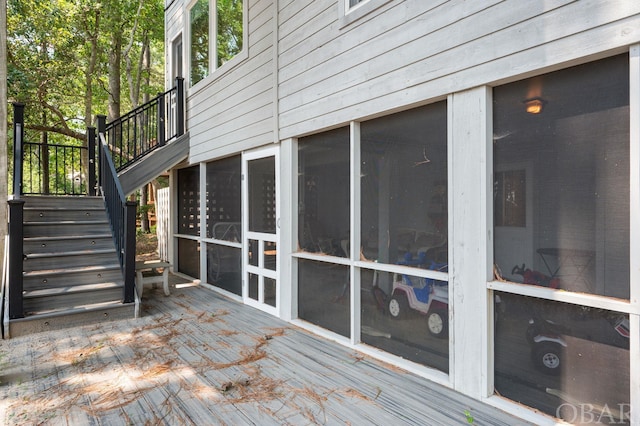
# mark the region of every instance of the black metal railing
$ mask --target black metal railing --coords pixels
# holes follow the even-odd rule
[[[83,162],[83,156],[87,158],[88,147],[79,146],[25,142],[23,146],[23,155],[22,194],[64,195],[83,195],[88,193],[88,184],[86,176],[86,166]]]
[[[113,158],[114,165],[117,171],[122,170],[156,149],[184,134],[184,78],[178,77],[173,88],[164,93],[160,93],[157,97],[109,123],[105,126],[105,137]]]
[[[15,103],[14,108],[14,180],[13,195],[95,195],[96,178],[95,173],[95,130],[92,137],[89,130],[87,134],[87,146],[78,145],[77,141],[67,144],[55,144],[44,142],[26,142],[24,136],[24,104]]]
[[[117,175],[116,169],[105,138],[106,116],[98,116],[98,139],[97,143],[99,155],[99,185],[105,200],[105,204],[124,279],[124,303],[134,302],[135,280],[136,220],[136,202],[127,200]]]

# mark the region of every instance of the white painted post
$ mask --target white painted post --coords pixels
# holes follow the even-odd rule
[[[449,96],[449,161],[450,221],[449,225],[450,245],[449,271],[450,281],[450,316],[452,326],[451,361],[451,379],[455,389],[478,400],[487,396],[488,370],[487,352],[489,348],[488,341],[488,323],[490,293],[487,289],[487,282],[491,277],[491,201],[490,180],[492,163],[491,158],[491,90],[486,87],[480,87]]]

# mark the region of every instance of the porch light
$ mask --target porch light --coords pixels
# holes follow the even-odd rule
[[[546,103],[546,101],[539,97],[533,97],[535,98],[530,98],[523,101],[523,104],[524,102],[526,108],[526,112],[532,114],[538,114],[542,112],[543,108]]]

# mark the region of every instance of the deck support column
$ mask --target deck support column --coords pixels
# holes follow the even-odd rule
[[[9,315],[10,319],[24,318],[23,300],[23,212],[25,201],[20,199],[12,199],[8,201],[9,207],[9,259],[8,266],[9,270],[8,274],[9,282]]]

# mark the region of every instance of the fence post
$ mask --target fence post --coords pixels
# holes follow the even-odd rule
[[[102,187],[104,181],[102,175],[103,177],[103,163],[102,150],[103,148],[102,143],[99,137],[100,134],[103,134],[106,140],[106,115],[97,115],[97,144],[96,142],[97,147],[98,169],[98,180],[97,187],[100,188]]]
[[[157,116],[158,114],[157,121],[157,143],[160,147],[165,145],[165,98],[163,93],[159,93],[157,96],[158,102],[157,109],[158,107]]]
[[[8,200],[9,208],[9,271],[8,275],[9,281],[9,319],[24,318],[23,301],[23,211],[25,200],[15,199]]]
[[[135,289],[135,265],[136,243],[136,211],[137,203],[134,201],[127,201],[125,205],[124,220],[125,218],[124,231],[125,240],[124,243],[124,251],[125,255],[124,264],[124,277],[125,281],[124,292],[124,303],[132,303],[135,299],[134,295]]]
[[[24,134],[24,111],[25,105],[21,103],[13,103],[14,111],[13,141],[14,155],[14,172],[13,193],[15,198],[19,198],[22,193],[23,152]]]
[[[176,123],[177,127],[176,130],[177,137],[183,135],[185,131],[185,107],[184,84],[184,77],[176,77],[175,82],[177,94],[177,98],[176,103],[177,104]]]
[[[93,196],[97,195],[96,184],[96,155],[95,151],[96,145],[96,127],[87,127],[87,143],[89,163],[88,166],[88,195]]]

